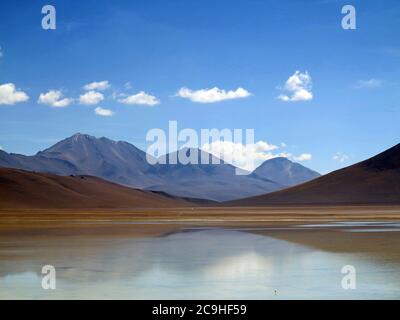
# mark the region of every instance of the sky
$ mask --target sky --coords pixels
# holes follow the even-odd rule
[[[167,130],[169,121],[177,121],[179,129],[192,128],[198,132],[202,129],[255,129],[255,144],[247,146],[225,143],[239,154],[256,158],[258,162],[281,154],[323,174],[370,157],[400,142],[400,2],[396,0],[375,1],[295,0],[216,0],[76,1],[68,0],[51,2],[14,0],[0,2],[0,144],[3,150],[14,153],[33,154],[77,132],[131,142],[143,150],[147,149],[146,133],[155,127]],[[42,29],[42,6],[52,4],[56,10],[56,30]],[[342,7],[350,3],[356,10],[356,30],[342,29]]]

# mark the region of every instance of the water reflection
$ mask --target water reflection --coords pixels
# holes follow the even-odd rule
[[[302,299],[323,298],[377,298],[376,293],[379,292],[379,298],[400,298],[400,273],[397,265],[375,263],[359,254],[325,252],[281,240],[240,231],[216,229],[210,230],[203,229],[177,233],[157,238],[127,238],[107,239],[100,237],[75,237],[47,239],[35,239],[35,241],[23,241],[10,238],[0,251],[0,298],[44,298],[84,298],[167,299],[287,299],[298,298]],[[358,289],[354,291],[346,291],[341,288],[341,267],[350,263],[358,268]],[[57,289],[53,291],[41,290],[41,267],[46,264],[55,265],[57,272]]]

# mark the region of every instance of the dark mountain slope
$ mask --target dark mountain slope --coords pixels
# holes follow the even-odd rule
[[[306,183],[280,191],[255,197],[233,201],[226,205],[245,206],[259,206],[273,204],[381,204],[400,203],[400,143],[392,148],[378,155],[367,160],[351,166],[331,173]]]
[[[46,174],[34,173],[16,169],[8,169],[0,168],[0,208],[4,209],[43,208],[41,209],[84,208],[148,208],[193,206],[193,204],[182,200],[155,193],[129,188],[94,177],[88,176],[61,176]]]

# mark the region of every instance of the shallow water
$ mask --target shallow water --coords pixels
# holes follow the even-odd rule
[[[133,238],[123,237],[112,239],[99,236],[58,238],[50,239],[40,238],[33,241],[9,239],[9,244],[2,244],[0,254],[0,298],[35,299],[114,299],[118,298],[131,299],[368,299],[400,299],[400,265],[395,261],[374,257],[359,253],[339,253],[325,252],[278,239],[237,230],[211,229],[192,229],[162,237],[148,238]],[[56,266],[57,290],[43,290],[41,286],[42,277],[41,267],[48,264]],[[341,285],[343,275],[341,271],[344,265],[353,265],[356,269],[357,290],[344,290]]]

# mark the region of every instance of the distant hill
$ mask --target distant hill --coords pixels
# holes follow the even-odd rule
[[[316,173],[300,165],[281,158],[277,160],[268,160],[252,174],[247,176],[239,176],[235,174],[236,169],[232,164],[224,163],[221,159],[221,164],[213,164],[212,160],[217,158],[197,149],[188,149],[184,150],[187,154],[196,153],[199,159],[209,157],[210,164],[186,164],[162,164],[151,165],[147,161],[145,152],[126,142],[94,137],[86,134],[76,134],[57,143],[53,146],[32,156],[9,154],[0,150],[0,167],[20,169],[44,173],[49,173],[61,175],[91,175],[126,186],[148,190],[165,192],[175,196],[218,201],[225,201],[258,195],[283,189],[294,184],[315,178]],[[165,156],[168,160],[173,157],[174,153]]]
[[[129,188],[94,177],[88,176],[60,176],[49,174],[34,173],[16,169],[8,169],[0,168],[0,209],[9,209],[37,208],[46,209],[79,208],[149,208],[172,207],[193,206],[193,204],[183,200],[160,194]]]
[[[160,164],[153,166],[151,173],[162,179],[163,183],[154,185],[145,189],[156,191],[164,191],[176,196],[192,198],[198,198],[209,199],[215,201],[225,201],[253,195],[261,194],[285,188],[285,186],[268,179],[249,175],[235,175],[236,167],[221,160],[210,154],[198,149],[186,148],[181,151],[188,157],[194,152],[193,159],[197,156],[198,164],[180,164],[182,163],[164,165]],[[170,163],[169,158],[177,156],[173,153],[166,156],[166,162]],[[201,158],[208,159],[208,164],[201,164]],[[214,164],[219,162],[220,160],[220,164]]]
[[[312,180],[321,176],[320,174],[298,163],[293,162],[286,158],[282,157],[278,157],[266,161],[252,172],[252,176],[255,177],[267,178],[285,186],[292,186],[296,185]]]
[[[359,163],[331,173],[306,183],[290,188],[268,194],[230,202],[226,205],[245,206],[260,206],[272,204],[379,204],[400,203],[400,143],[390,149],[374,157]]]

